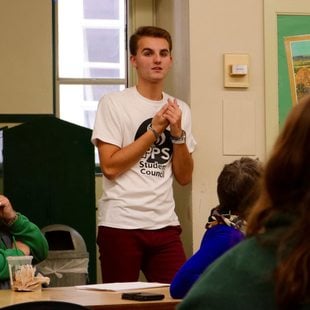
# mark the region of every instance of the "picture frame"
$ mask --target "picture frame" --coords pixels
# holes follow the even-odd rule
[[[292,102],[293,105],[296,105],[299,100],[306,94],[310,93],[310,34],[306,35],[289,36],[284,39],[285,43],[285,48],[288,67],[290,86]]]
[[[279,47],[278,36],[278,18],[282,16],[291,19],[302,17],[310,17],[310,8],[308,0],[297,0],[293,1],[289,0],[264,0],[264,40],[265,44],[264,48],[265,58],[264,69],[265,67],[265,108],[266,150],[266,154],[268,155],[272,148],[285,118],[286,117],[280,114],[281,108],[279,98],[279,92],[281,95],[281,89],[278,88],[282,78],[289,80],[288,67],[286,57],[284,57],[285,63],[284,73],[279,74],[279,53],[279,49],[284,48],[284,45]],[[291,103],[291,95],[289,95],[288,99]],[[288,86],[288,90],[290,93],[290,86]]]

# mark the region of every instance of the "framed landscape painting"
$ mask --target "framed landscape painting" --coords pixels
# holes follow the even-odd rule
[[[308,82],[309,74],[309,64],[310,17],[310,9],[309,0],[264,0],[264,30],[265,72],[265,100],[266,140],[266,149],[267,153],[271,150],[282,126],[293,105],[297,102],[299,96],[309,91],[309,86]],[[297,75],[297,70],[301,70]]]
[[[302,35],[285,37],[285,48],[288,68],[290,87],[291,92],[292,104],[294,105],[305,95],[310,93],[310,34],[308,35]]]

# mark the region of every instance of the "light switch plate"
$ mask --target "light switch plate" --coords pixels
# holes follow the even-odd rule
[[[245,88],[249,87],[249,55],[247,54],[226,53],[225,55],[224,53],[224,87],[230,87]],[[235,65],[242,66],[247,67],[246,74],[232,74],[232,66],[237,66]]]

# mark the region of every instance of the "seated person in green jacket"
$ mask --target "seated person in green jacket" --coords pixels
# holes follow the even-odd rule
[[[46,239],[37,226],[31,222],[23,215],[15,211],[7,197],[0,195],[0,289],[9,288],[9,275],[8,264],[6,258],[8,256],[15,256],[32,255],[34,264],[44,260],[47,256],[48,252],[48,244]]]
[[[310,231],[310,95],[294,106],[276,142],[270,157],[264,169],[260,197],[248,217],[247,238],[227,252],[207,268],[177,308],[178,310],[191,309],[197,310],[202,309],[215,310],[230,309],[273,310],[310,309],[310,243],[309,239]]]

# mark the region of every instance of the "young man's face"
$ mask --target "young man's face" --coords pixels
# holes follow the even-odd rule
[[[170,68],[172,63],[172,59],[169,48],[169,44],[166,40],[162,38],[146,37],[142,37],[138,42],[138,46],[137,53],[134,57],[133,54],[130,59],[133,66],[136,68],[139,79],[153,83],[161,81],[165,78]]]

